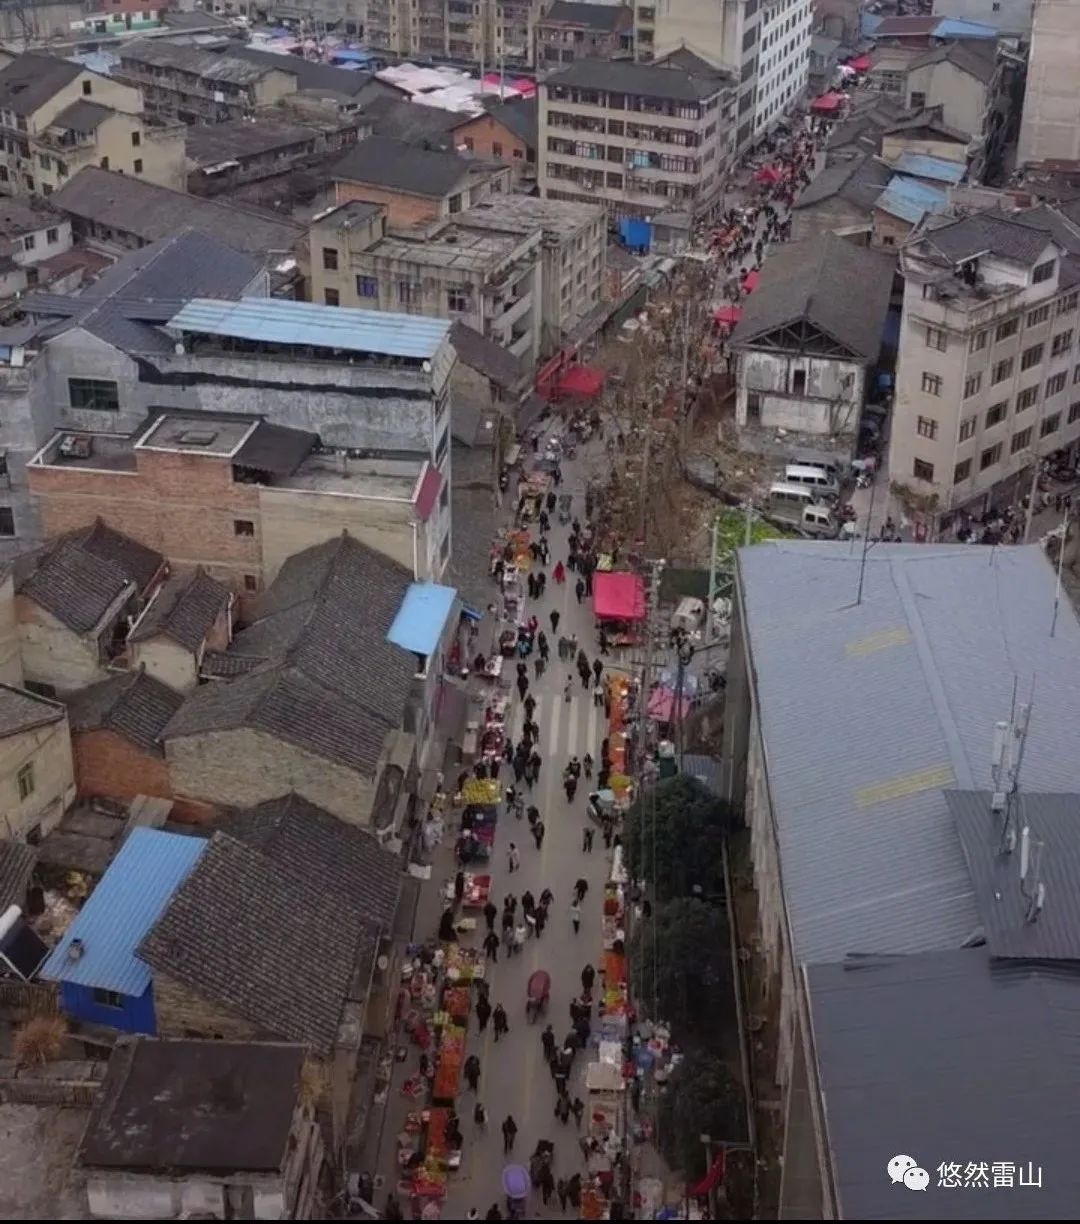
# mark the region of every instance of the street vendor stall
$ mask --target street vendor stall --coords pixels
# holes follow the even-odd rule
[[[465,1056],[466,1030],[462,1027],[451,1024],[443,1028],[438,1049],[435,1077],[432,1083],[432,1102],[450,1104],[458,1095]]]
[[[646,612],[645,584],[641,576],[630,572],[614,571],[603,572],[597,571],[593,576],[593,600],[595,617],[602,623],[610,645],[617,646],[636,644],[640,639]]]
[[[527,523],[536,519],[543,508],[545,498],[552,486],[552,477],[549,471],[532,471],[519,484],[519,519],[521,523]]]

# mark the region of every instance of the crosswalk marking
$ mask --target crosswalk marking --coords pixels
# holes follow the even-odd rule
[[[567,704],[561,692],[536,695],[533,720],[540,728],[539,748],[543,758],[561,766],[561,762],[574,754],[581,756],[587,751],[596,758],[599,754],[599,744],[603,734],[603,708],[595,706],[589,693],[575,694],[571,702]],[[517,744],[522,736],[525,719],[524,706],[515,702],[508,725],[512,743]]]

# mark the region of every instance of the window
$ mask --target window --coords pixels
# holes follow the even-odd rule
[[[246,591],[253,592],[258,589],[258,583],[255,575],[245,574],[244,577],[244,587]]]
[[[992,370],[991,377],[991,384],[997,384],[1006,380],[1011,377],[1014,366],[1014,358],[1007,358],[995,364]]]
[[[69,378],[69,403],[71,408],[99,411],[119,411],[118,383],[111,380],[80,378]]]
[[[1038,386],[1034,386],[1025,389],[1018,395],[1016,403],[1016,409],[1017,413],[1025,411],[1037,402],[1039,397],[1039,390]]]
[[[1057,313],[1059,316],[1063,314],[1068,313],[1075,309],[1080,299],[1080,293],[1074,292],[1059,300],[1057,306]]]
[[[15,529],[14,514],[12,508],[0,506],[0,537],[14,537],[16,533]]]
[[[503,147],[501,142],[492,142],[492,153],[494,157],[501,158],[503,155]]]
[[[143,161],[140,159],[134,159],[133,164],[133,174],[141,174],[143,171]]]
[[[124,1003],[123,996],[118,992],[102,988],[92,988],[92,997],[94,1002],[99,1005],[116,1009],[122,1008]]]
[[[1050,316],[1050,306],[1047,304],[1028,312],[1026,322],[1028,327],[1035,327],[1047,321]]]
[[[399,300],[402,305],[408,305],[413,303],[414,299],[419,300],[420,293],[418,287],[409,281],[403,280],[398,282],[398,294]]]
[[[995,331],[995,342],[1000,342],[1016,334],[1018,330],[1019,324],[1018,318],[1013,318],[998,325]]]
[[[1010,453],[1015,454],[1027,448],[1031,441],[1033,430],[1031,426],[1014,434],[1010,443]]]
[[[959,484],[968,479],[971,471],[971,459],[966,459],[956,465],[954,469],[954,475],[953,484]]]
[[[916,91],[912,91],[910,98],[910,109],[917,110],[921,110],[925,105],[926,97],[925,92]]]
[[[1080,401],[1071,404],[1068,411],[1067,424],[1074,424],[1080,417]]]
[[[1052,259],[1035,266],[1032,275],[1032,283],[1037,284],[1045,282],[1053,277],[1056,265],[1056,261]]]
[[[462,210],[462,196],[459,192],[459,194],[452,196],[449,201],[449,211],[451,214],[460,213]]]
[[[1007,408],[1007,402],[1001,402],[992,406],[986,413],[986,429],[991,428],[1005,419]]]
[[[792,372],[791,393],[795,395],[804,395],[806,392],[806,379],[807,375],[805,369],[797,369]]]
[[[35,789],[34,766],[32,762],[20,767],[16,775],[17,788],[20,801],[25,800],[31,796]]]
[[[970,376],[965,380],[963,396],[968,399],[978,393],[981,387],[981,381],[982,375],[980,373]]]
[[[941,376],[923,372],[922,377],[922,391],[937,396],[941,396],[942,386],[942,380]]]
[[[1060,413],[1055,413],[1045,417],[1040,426],[1040,438],[1044,438],[1056,432],[1060,425]]]
[[[450,486],[448,482],[444,481],[440,496],[440,505],[444,510],[449,506],[450,496]]]
[[[1071,329],[1054,335],[1051,348],[1051,355],[1056,356],[1065,352],[1072,346],[1073,333]]]
[[[932,440],[936,438],[938,429],[938,422],[934,419],[925,417],[920,415],[917,421],[917,433],[921,436]]]
[[[254,536],[254,522],[250,520],[236,519],[234,522],[234,535],[240,537],[250,537]]]
[[[447,303],[449,312],[466,312],[469,308],[469,292],[467,286],[450,286],[447,291]]]
[[[623,175],[615,172],[608,172],[606,175],[606,183],[607,187],[612,189],[621,190],[623,186]]]
[[[356,278],[356,283],[357,295],[362,298],[366,298],[370,299],[378,297],[378,282],[377,278],[369,276],[359,275]]]
[[[947,347],[947,335],[943,330],[928,326],[926,329],[926,343],[928,347],[933,348],[939,351],[945,351]]]
[[[1045,388],[1045,395],[1047,398],[1061,392],[1066,387],[1067,375],[1064,371],[1048,379]]]
[[[984,470],[992,466],[998,462],[1000,458],[1002,450],[1002,444],[998,443],[993,446],[983,451],[980,457],[980,470]]]
[[[970,342],[969,348],[972,353],[983,350],[987,345],[989,337],[989,329],[983,329],[973,335]]]
[[[141,134],[137,131],[131,133],[131,141],[132,147],[140,147],[141,143]]]
[[[1020,367],[1022,372],[1031,369],[1041,361],[1043,356],[1044,348],[1044,344],[1037,344],[1026,349],[1022,354]]]
[[[46,243],[49,245],[55,244],[58,240],[59,234],[58,228],[50,228],[46,230]]]
[[[934,477],[934,465],[917,458],[916,458],[913,463],[913,475],[916,479],[929,482],[932,482]]]
[[[30,251],[34,249],[36,244],[36,240],[34,235],[27,235],[23,241],[23,246],[25,251]]]
[[[324,270],[338,270],[339,263],[337,248],[325,247],[322,250],[322,265]]]
[[[959,442],[964,442],[973,436],[976,429],[977,417],[973,415],[964,419],[960,422],[958,438]]]
[[[324,291],[324,304],[331,306],[340,306],[340,294],[339,290],[327,287]]]
[[[449,428],[445,428],[437,443],[434,455],[434,460],[436,468],[440,466],[447,452],[449,444]]]
[[[89,97],[92,93],[92,80],[84,80],[82,83],[82,94]]]

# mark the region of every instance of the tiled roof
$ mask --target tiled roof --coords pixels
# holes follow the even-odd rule
[[[809,186],[800,196],[794,205],[796,209],[806,209],[836,196],[869,214],[877,197],[890,181],[892,170],[873,156],[864,155],[828,167],[815,177]]]
[[[64,715],[63,706],[59,703],[19,688],[0,683],[0,738],[20,733],[44,725],[61,720]]]
[[[58,92],[70,84],[85,70],[82,65],[51,55],[32,53],[24,53],[15,57],[11,62],[0,68],[0,109],[12,110],[18,116],[29,117]]]
[[[386,96],[374,100],[364,108],[363,117],[371,122],[373,135],[402,141],[409,144],[444,150],[453,150],[455,146],[452,129],[468,119],[460,114],[437,107],[415,103],[399,97]]]
[[[620,60],[581,59],[560,68],[547,76],[543,83],[549,99],[556,100],[552,90],[557,87],[580,87],[689,103],[702,101],[717,94],[726,85],[727,77],[717,71],[697,74],[679,67]]]
[[[72,733],[109,729],[123,736],[145,751],[163,756],[161,736],[165,726],[183,703],[183,695],[140,669],[129,673],[118,674],[70,694],[66,699]]]
[[[138,643],[162,634],[192,653],[196,653],[203,644],[219,614],[227,607],[230,599],[230,590],[199,567],[192,574],[171,577],[163,584],[129,636],[129,641]]]
[[[1009,218],[996,209],[980,212],[931,231],[925,236],[925,241],[954,263],[988,252],[1003,259],[1029,267],[1034,265],[1053,238],[1049,229],[1037,229]]]
[[[538,19],[538,24],[557,23],[581,26],[600,32],[613,32],[623,27],[632,25],[632,9],[618,4],[601,4],[576,2],[576,0],[555,0],[546,13]]]
[[[488,103],[487,110],[490,115],[531,148],[536,149],[538,135],[538,100],[535,96],[530,98]],[[591,4],[580,6],[592,8],[597,6]]]
[[[993,79],[997,64],[997,49],[993,41],[967,39],[934,48],[912,60],[908,67],[910,72],[922,67],[947,62],[986,85]]]
[[[115,113],[111,108],[86,99],[82,99],[68,106],[50,121],[49,126],[56,127],[83,133],[95,132],[101,124]]]
[[[528,380],[527,370],[523,362],[508,350],[460,321],[455,321],[450,328],[450,339],[460,361],[465,365],[492,380],[503,390],[520,391]]]
[[[165,559],[162,554],[115,530],[99,519],[89,528],[73,534],[85,551],[99,558],[114,563],[143,592],[160,571]]]
[[[30,882],[37,859],[36,849],[24,843],[0,839],[0,914],[4,913],[12,905],[23,906],[27,888]]]
[[[334,891],[322,880],[223,833],[216,833],[199,862],[138,949],[138,956],[154,969],[167,974],[195,992],[281,1038],[301,1042],[324,1054],[333,1047],[347,999],[364,997],[379,934],[365,922],[355,896]]]
[[[245,657],[229,651],[205,651],[200,670],[202,676],[216,678],[233,678],[241,675],[245,675],[262,664],[265,660],[258,658]]]
[[[1055,574],[1039,546],[991,549],[940,545],[877,545],[866,554],[862,601],[856,604],[861,556],[843,544],[788,543],[754,545],[738,552],[739,587],[756,690],[787,915],[797,961],[833,961],[852,951],[909,952],[960,945],[980,927],[975,892],[943,790],[987,788],[994,723],[1010,714],[1015,676],[1035,678],[1035,707],[1023,763],[1023,787],[1034,792],[1080,791],[1074,728],[1080,724],[1080,627],[1070,605],[1062,605],[1054,637],[1049,634]],[[805,716],[811,693],[817,713]]]
[[[391,929],[398,902],[402,876],[400,857],[385,849],[368,831],[347,823],[295,793],[229,814],[220,821],[219,830],[264,854],[281,867],[291,867],[306,878],[319,881],[328,893],[349,898],[365,921],[384,931]]]
[[[427,197],[440,198],[450,193],[462,182],[473,167],[483,164],[463,157],[454,152],[423,148],[405,141],[381,136],[371,136],[351,148],[329,171],[333,179],[354,182]]]
[[[766,259],[757,287],[744,303],[742,315],[731,336],[732,346],[751,345],[757,337],[798,320],[809,322],[863,360],[872,361],[878,357],[892,288],[895,262],[891,256],[855,245],[831,233],[805,242],[782,246]]]

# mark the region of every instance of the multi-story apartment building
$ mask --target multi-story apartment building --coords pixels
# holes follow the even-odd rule
[[[541,12],[542,0],[443,0],[415,0],[410,8],[395,0],[366,0],[364,26],[365,44],[375,50],[386,51],[401,57],[412,56],[490,66],[529,67],[533,62],[535,26]]]
[[[905,286],[895,401],[889,448],[890,480],[915,494],[930,526],[941,533],[954,524],[958,512],[976,515],[1018,499],[1028,488],[1034,463],[1042,456],[1080,441],[1080,229],[1074,217],[1045,206],[1012,216],[991,210],[917,233],[901,252]]]
[[[537,22],[535,62],[539,69],[549,69],[584,58],[607,59],[629,54],[633,48],[634,11],[630,5],[588,3],[571,0],[554,0]]]
[[[650,4],[636,4],[634,10],[634,52],[637,59],[644,61],[659,59],[680,48],[686,48],[718,67],[722,67],[733,73],[737,81],[737,120],[735,136],[736,148],[740,153],[751,146],[757,130],[755,104],[759,58],[759,40],[762,0],[656,0]]]
[[[1070,0],[1034,0],[1025,92],[1017,153],[1017,164],[1049,161],[1080,161],[1080,125],[1077,121],[1077,66],[1080,62],[1080,6]]]
[[[9,194],[51,194],[87,165],[109,168],[160,186],[183,188],[186,175],[183,126],[163,123],[145,114],[140,91],[75,63],[42,54],[28,53],[11,60],[0,71],[0,189]]]
[[[473,229],[467,223],[468,214],[399,235],[386,232],[386,211],[381,206],[354,201],[337,209],[313,223],[310,240],[311,299],[327,304],[432,316],[462,322],[514,354],[531,367],[539,356],[541,328],[540,229],[534,225],[526,233],[500,233],[487,228]]]
[[[731,78],[684,51],[676,54],[688,68],[667,60],[649,64],[626,61],[576,61],[541,82],[538,133],[538,184],[541,197],[603,204],[616,216],[646,216],[670,207],[699,217],[715,202],[733,154],[735,91]]]
[[[758,39],[759,48],[755,102],[755,139],[765,135],[782,120],[801,99],[806,91],[809,70],[814,12],[812,0],[762,0]]]

